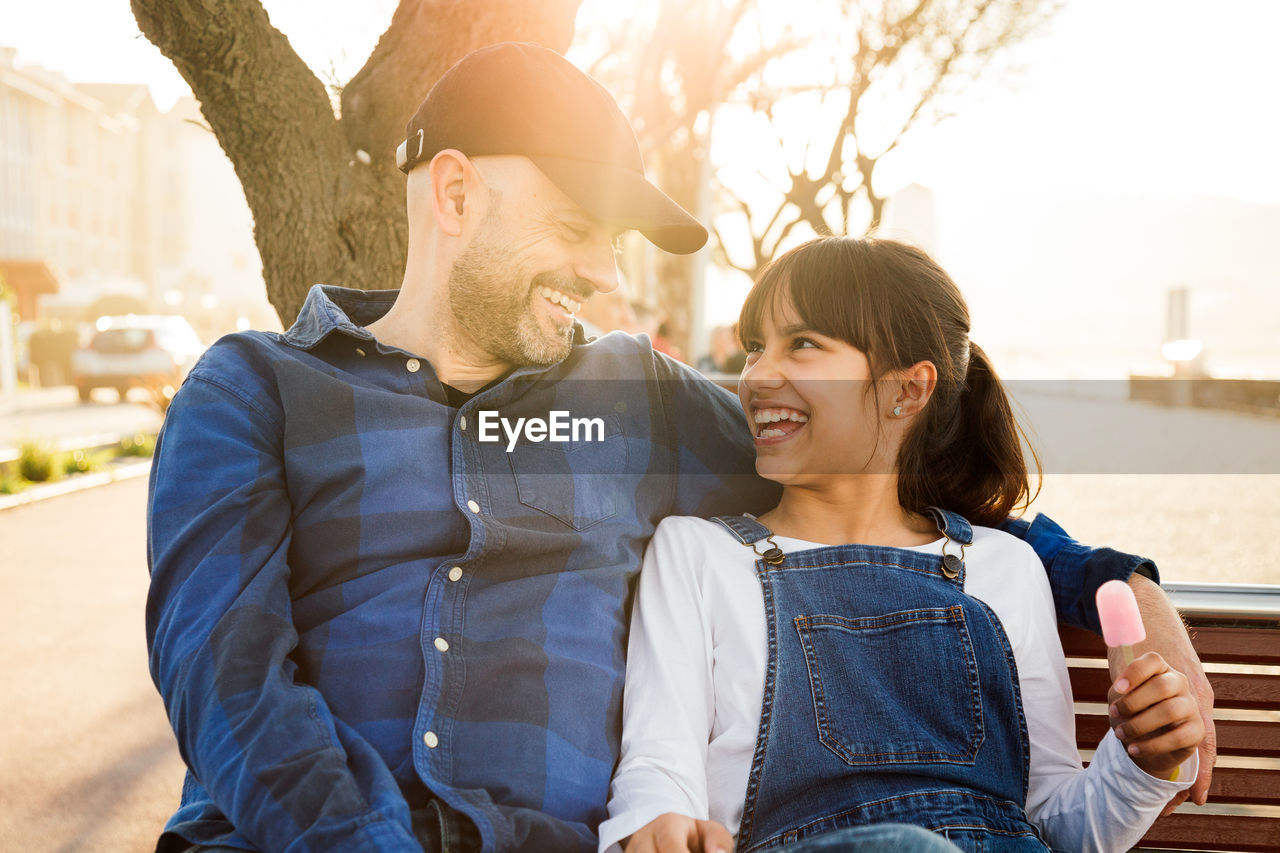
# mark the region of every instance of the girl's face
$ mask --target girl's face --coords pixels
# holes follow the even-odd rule
[[[779,298],[776,309],[765,313],[759,338],[746,340],[747,359],[738,387],[741,404],[755,439],[757,472],[763,477],[788,485],[800,485],[842,474],[893,473],[897,444],[883,428],[894,402],[882,394],[879,404],[870,386],[871,374],[868,356],[850,344],[811,330],[787,299]]]

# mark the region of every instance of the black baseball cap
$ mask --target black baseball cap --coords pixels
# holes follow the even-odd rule
[[[659,248],[678,254],[694,253],[707,242],[707,230],[690,214],[646,179],[639,148],[632,128],[608,91],[557,53],[536,44],[504,42],[474,51],[459,61],[438,80],[407,125],[405,142],[397,149],[397,165],[404,172],[429,161],[442,149],[455,149],[470,157],[489,155],[523,155],[533,162],[558,188],[598,221],[612,226],[638,230]]]

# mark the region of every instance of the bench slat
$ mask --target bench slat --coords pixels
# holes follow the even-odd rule
[[[1196,627],[1191,628],[1193,646],[1202,662],[1280,665],[1280,632],[1238,627]],[[1106,657],[1106,647],[1101,638],[1090,632],[1077,628],[1062,626],[1059,631],[1066,656],[1088,658]]]
[[[1230,851],[1258,851],[1274,853],[1280,843],[1280,833],[1276,820],[1263,817],[1231,815],[1187,814],[1170,815],[1157,821],[1140,843],[1142,848],[1159,848],[1183,851],[1187,850]]]
[[[1261,674],[1209,673],[1208,677],[1215,694],[1215,707],[1222,708],[1257,710],[1280,710],[1280,679],[1273,675]],[[1108,670],[1100,668],[1070,668],[1069,673],[1072,692],[1076,702],[1106,702],[1107,692],[1111,684]]]
[[[1209,794],[1213,802],[1240,804],[1265,805],[1280,805],[1280,771],[1253,768],[1215,767]],[[1280,833],[1278,826],[1276,832]]]
[[[1272,722],[1248,720],[1214,720],[1217,737],[1217,751],[1219,755],[1249,756],[1280,758],[1280,725]],[[1106,715],[1078,713],[1076,717],[1077,723],[1077,746],[1082,749],[1094,749],[1109,728],[1109,721]],[[1275,783],[1280,786],[1280,777]]]

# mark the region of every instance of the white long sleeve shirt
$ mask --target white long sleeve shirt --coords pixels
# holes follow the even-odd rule
[[[620,842],[664,812],[719,821],[737,835],[759,726],[767,658],[767,627],[761,588],[754,569],[755,554],[713,522],[691,517],[671,517],[660,523],[645,556],[629,639],[621,761],[613,779],[607,819],[600,827],[600,851],[617,852]],[[992,528],[974,527],[974,543],[965,550],[965,591],[989,605],[1000,619],[1015,656],[1030,745],[1030,776],[1026,811],[1052,846],[1069,851],[1124,851],[1137,842],[1170,798],[1193,783],[1199,766],[1194,755],[1179,770],[1178,783],[1152,777],[1133,764],[1114,734],[1107,733],[1088,768],[1083,769],[1076,747],[1072,699],[1050,586],[1039,558],[1025,542]],[[788,554],[822,545],[783,537],[773,538]],[[941,554],[943,539],[911,550]]]

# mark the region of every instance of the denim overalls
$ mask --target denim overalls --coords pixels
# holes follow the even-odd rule
[[[819,548],[786,554],[763,543],[770,531],[749,515],[714,519],[760,556],[755,566],[763,591],[768,634],[768,655],[760,729],[754,753],[736,851],[764,850],[844,827],[880,823],[910,823],[940,832],[964,851],[1043,851],[1047,849],[1024,812],[1029,770],[1029,747],[1013,654],[1000,622],[987,605],[964,593],[963,546],[972,543],[973,530],[963,517],[931,508],[951,557],[889,547],[854,545]]]

